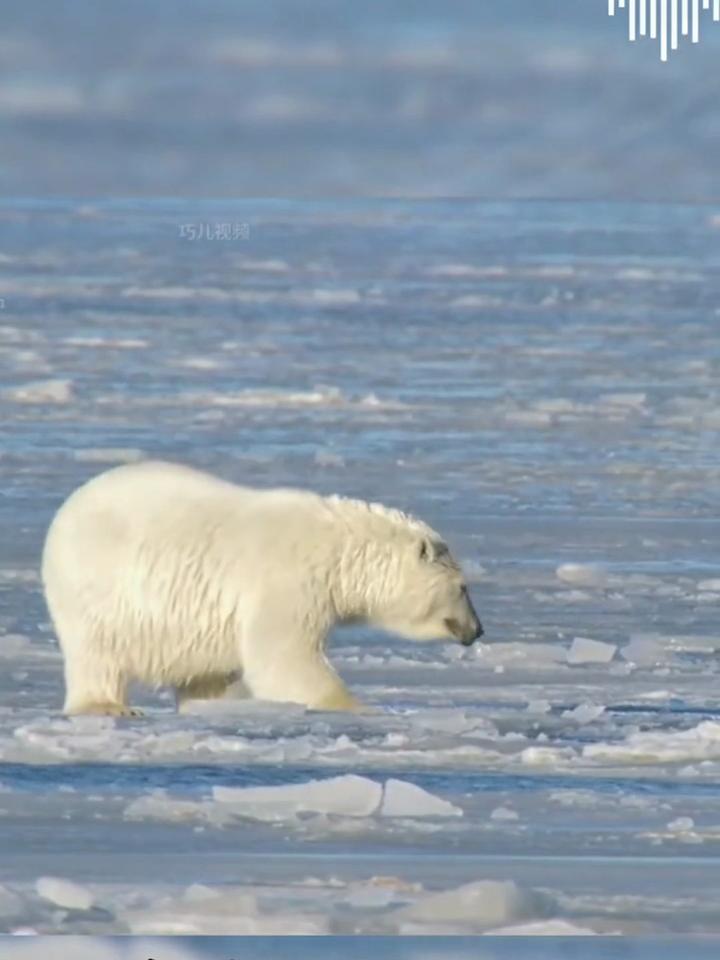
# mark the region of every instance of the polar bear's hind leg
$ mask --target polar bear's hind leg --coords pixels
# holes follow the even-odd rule
[[[235,674],[209,674],[195,678],[175,687],[175,694],[178,710],[182,711],[186,704],[191,701],[196,700],[218,699],[223,697],[228,688],[235,679]]]

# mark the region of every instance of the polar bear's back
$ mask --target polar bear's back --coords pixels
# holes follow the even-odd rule
[[[207,501],[208,485],[214,499],[222,495],[224,484],[214,478],[188,468],[160,462],[146,462],[116,468],[96,476],[75,491],[58,510],[48,531],[43,557],[43,578],[52,574],[54,565],[102,564],[104,555],[109,552],[116,567],[121,560],[124,549],[139,538],[146,539],[164,527],[172,528],[195,500],[203,496]]]
[[[252,532],[256,548],[264,530],[266,536],[272,536],[274,527],[280,524],[287,526],[288,518],[322,513],[322,498],[302,491],[277,489],[265,490],[237,485],[190,467],[158,461],[149,461],[115,468],[98,475],[76,490],[59,509],[48,531],[43,558],[43,578],[55,566],[78,568],[91,562],[102,567],[105,558],[112,563],[117,575],[125,562],[137,562],[139,548],[171,555],[185,544],[207,551],[211,542],[218,546],[231,541],[236,552],[241,551],[243,543]]]
[[[97,475],[76,490],[65,502],[56,516],[56,522],[65,514],[88,512],[98,510],[107,511],[109,507],[123,512],[128,519],[134,516],[138,519],[163,507],[167,509],[173,504],[187,504],[193,501],[210,499],[219,500],[232,494],[235,498],[248,488],[240,487],[198,470],[182,465],[159,461],[147,461],[121,466]]]

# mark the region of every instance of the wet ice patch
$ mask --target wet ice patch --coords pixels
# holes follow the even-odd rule
[[[557,567],[556,575],[561,582],[578,586],[594,588],[601,588],[607,585],[607,574],[603,569],[594,564],[570,563],[564,563]]]
[[[720,593],[720,578],[714,578],[712,579],[708,579],[701,581],[697,584],[697,590],[701,592],[713,592]]]
[[[158,953],[157,941],[134,938],[131,944],[120,943],[127,938],[114,939],[92,936],[65,935],[58,937],[45,937],[40,942],[33,936],[39,932],[31,926],[14,927],[10,932],[15,936],[3,938],[3,960],[66,960],[70,957],[74,960],[147,960]],[[200,955],[194,948],[187,948],[169,939],[163,942],[161,955],[157,960],[200,960]]]
[[[606,743],[588,744],[583,747],[582,754],[585,759],[623,763],[643,764],[662,763],[674,763],[690,760],[720,759],[720,723],[713,721],[704,721],[691,729],[675,732],[669,730],[632,732],[622,743]]]
[[[11,890],[4,886],[0,885],[0,919],[5,919],[20,916],[24,906],[22,898]]]
[[[535,700],[528,702],[526,709],[529,714],[534,715],[541,716],[550,712],[552,707],[549,701],[545,700]]]
[[[695,825],[693,818],[689,817],[678,817],[667,824],[668,829],[673,832],[686,833],[692,831],[694,831]]]
[[[539,918],[546,915],[550,905],[549,899],[536,891],[521,888],[513,881],[480,880],[452,889],[422,897],[412,904],[397,911],[395,915],[401,933],[421,932],[424,925],[450,925],[460,932],[475,932],[522,920]]]
[[[52,379],[54,380],[34,381],[0,391],[0,397],[17,403],[28,404],[67,404],[74,399],[73,381],[65,379]]]
[[[5,634],[0,637],[0,657],[7,658],[14,658],[22,656],[26,656],[32,653],[35,645],[31,641],[29,637],[18,634]]]
[[[553,919],[542,921],[537,921],[521,924],[515,924],[491,930],[485,931],[485,935],[492,936],[519,936],[524,937],[533,936],[571,936],[576,937],[597,935],[595,930],[560,919]]]
[[[619,393],[605,394],[600,398],[600,402],[604,405],[626,409],[642,409],[645,405],[647,401],[647,394],[643,392],[628,392],[624,393]]]
[[[461,566],[466,579],[470,584],[481,580],[486,577],[488,572],[486,568],[473,558],[463,558],[461,562]]]
[[[164,898],[156,900],[149,908],[131,909],[121,912],[120,918],[134,935],[165,936],[317,936],[330,934],[329,917],[310,912],[303,914],[290,910],[270,914],[262,910],[253,894],[241,890],[218,894],[212,893],[206,897]]]
[[[239,269],[260,273],[279,274],[283,274],[290,271],[290,266],[286,261],[279,259],[261,259],[241,258],[236,262]]]
[[[112,717],[78,716],[59,719],[42,718],[16,727],[10,737],[0,738],[0,757],[25,762],[40,762],[70,760],[104,760],[111,755],[116,762],[144,762],[152,758],[176,757],[191,754],[197,739],[190,730],[148,731],[146,727],[127,721],[119,721]]]
[[[224,826],[232,820],[232,808],[222,809],[213,809],[211,804],[189,800],[179,800],[172,797],[164,790],[157,790],[133,800],[126,807],[123,814],[127,820],[148,820],[168,822],[190,822],[198,820],[204,820],[219,826]]]
[[[85,337],[67,337],[63,342],[70,346],[87,348],[132,350],[143,349],[149,347],[149,341],[144,339],[134,338]]]
[[[662,637],[652,634],[639,634],[631,637],[630,641],[620,650],[620,656],[626,661],[641,667],[652,666],[665,662],[672,657],[672,651],[667,651]]]
[[[570,710],[564,711],[562,716],[579,724],[585,724],[590,723],[602,716],[606,709],[605,706],[587,703],[583,703]]]
[[[343,457],[335,451],[324,449],[320,449],[315,452],[314,459],[315,463],[320,467],[341,468],[345,466],[345,461]]]

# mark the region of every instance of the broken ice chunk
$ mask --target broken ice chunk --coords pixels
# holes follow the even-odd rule
[[[698,591],[703,592],[707,591],[712,592],[720,592],[720,579],[709,579],[698,582],[697,587]]]
[[[521,889],[512,881],[481,880],[469,883],[457,888],[424,897],[397,912],[398,919],[418,921],[423,924],[436,923],[466,923],[475,928],[489,928],[519,920],[532,919],[545,914],[546,908],[545,899],[534,891]]]
[[[69,880],[57,877],[46,876],[38,879],[36,883],[36,890],[40,897],[56,905],[67,909],[88,910],[94,904],[94,899],[89,890]]]
[[[536,715],[541,715],[550,712],[552,708],[550,702],[546,700],[538,700],[534,701],[529,701],[526,708],[528,713]]]
[[[442,817],[463,816],[463,811],[449,802],[440,798],[409,782],[390,778],[386,783],[380,815],[388,817],[424,817],[429,816]]]
[[[588,663],[609,663],[613,658],[617,649],[616,645],[610,644],[604,642],[582,637],[575,637],[567,655],[567,662],[574,665]]]
[[[224,787],[213,787],[214,799],[224,804],[232,804],[233,812],[241,815],[245,812],[254,817],[271,819],[295,816],[300,813],[318,813],[360,817],[370,816],[379,808],[382,798],[382,785],[368,778],[354,775],[347,775],[321,780],[313,780],[303,783],[278,786],[240,788]]]
[[[605,711],[605,706],[587,703],[583,703],[570,710],[564,711],[562,716],[575,721],[580,724],[589,723],[601,716]]]
[[[694,830],[695,823],[692,817],[681,816],[671,821],[667,825],[668,829],[674,832],[678,832],[682,833]]]

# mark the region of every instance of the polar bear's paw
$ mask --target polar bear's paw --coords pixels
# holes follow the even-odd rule
[[[72,707],[66,710],[67,715],[84,715],[107,716],[131,718],[138,718],[144,715],[142,710],[119,703],[97,702],[81,704],[77,707]]]
[[[339,687],[308,705],[311,709],[325,711],[339,711],[359,713],[365,713],[372,712],[372,708],[368,707],[357,699],[346,689]]]

